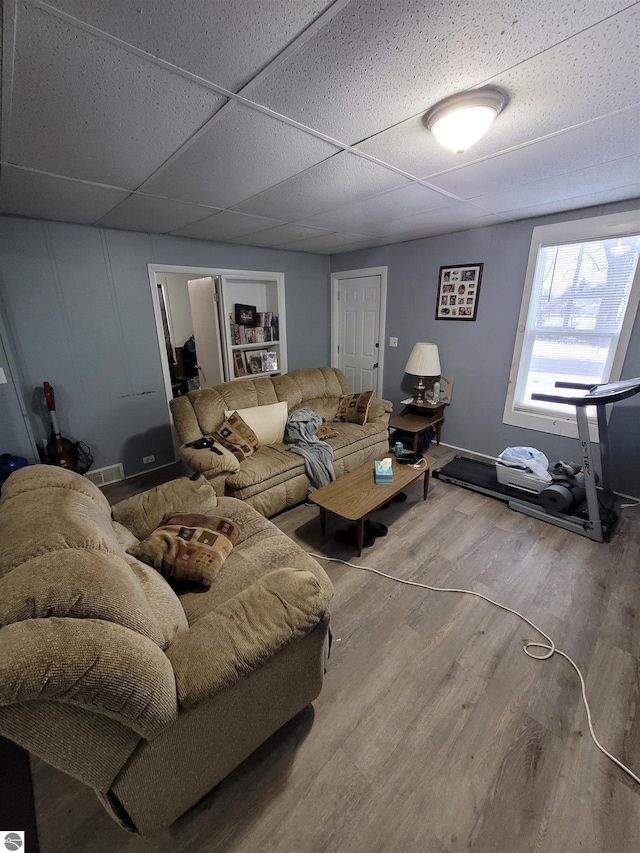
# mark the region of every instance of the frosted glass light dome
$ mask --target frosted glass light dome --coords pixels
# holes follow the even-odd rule
[[[479,89],[453,95],[431,108],[425,116],[426,125],[434,134],[442,146],[458,153],[463,152],[480,139],[486,132],[491,124],[504,107],[507,101],[506,96],[501,90],[491,87]]]

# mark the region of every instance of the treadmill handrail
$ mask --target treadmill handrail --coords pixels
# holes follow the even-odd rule
[[[537,393],[531,395],[531,400],[559,403],[578,407],[595,406],[601,406],[628,398],[640,392],[640,377],[632,379],[598,385],[587,385],[579,383],[556,382],[554,387],[584,389],[588,392],[579,397]]]

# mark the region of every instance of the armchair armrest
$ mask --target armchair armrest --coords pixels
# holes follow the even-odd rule
[[[227,449],[216,443],[216,448],[222,452],[222,456],[206,448],[200,449],[181,446],[179,450],[180,457],[192,471],[205,475],[208,479],[218,474],[227,474],[237,472],[241,466],[238,459]]]
[[[309,633],[322,619],[328,608],[329,596],[311,571],[282,567],[267,574],[199,620],[186,632],[179,633],[166,652],[174,670],[179,704],[184,709],[192,708],[223,690],[264,663],[286,644]]]
[[[393,406],[393,402],[379,398],[373,398],[370,404],[368,417],[368,421],[372,422],[380,420],[388,420],[388,415],[392,412]]]

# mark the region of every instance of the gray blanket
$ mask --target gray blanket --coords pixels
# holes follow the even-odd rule
[[[333,464],[333,450],[331,446],[317,437],[317,428],[322,424],[323,420],[319,414],[311,410],[302,408],[295,411],[289,415],[285,429],[284,442],[290,445],[289,450],[304,458],[305,466],[305,472],[310,481],[315,488],[319,488],[335,480],[335,474]]]

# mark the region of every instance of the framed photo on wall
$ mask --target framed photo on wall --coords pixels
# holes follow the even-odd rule
[[[476,320],[480,287],[482,277],[483,263],[440,267],[436,311],[436,319],[459,320]]]

